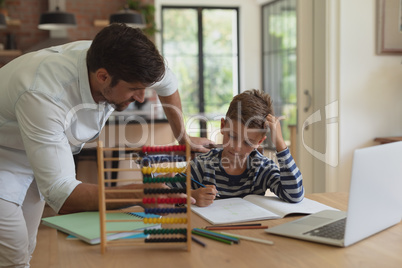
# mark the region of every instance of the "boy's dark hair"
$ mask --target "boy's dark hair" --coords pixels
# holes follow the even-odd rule
[[[95,37],[87,53],[87,67],[90,72],[94,72],[100,68],[105,68],[112,78],[111,87],[115,86],[120,80],[131,83],[136,82],[140,82],[145,86],[149,86],[156,82],[160,81],[164,77],[165,69],[164,60],[155,46],[138,28],[132,28],[120,23],[114,23],[109,26],[101,30]]]
[[[245,91],[238,95],[233,98],[226,114],[226,119],[237,120],[241,121],[243,125],[249,128],[260,129],[267,130],[268,126],[265,125],[266,119],[267,114],[273,114],[272,103],[271,98],[268,93],[254,89]]]

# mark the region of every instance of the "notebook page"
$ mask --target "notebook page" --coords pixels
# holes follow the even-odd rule
[[[199,207],[192,205],[191,209],[197,214],[208,221],[213,224],[218,224],[231,223],[251,221],[267,219],[272,219],[279,218],[279,216],[272,212],[262,208],[241,198],[230,198],[226,199],[216,200],[210,206],[204,207]]]
[[[304,198],[301,202],[297,203],[289,203],[282,200],[275,196],[265,196],[253,195],[249,195],[243,198],[263,208],[271,211],[281,217],[285,217],[286,215],[299,213],[300,214],[311,214],[319,212],[323,210],[338,210],[331,207],[310,199]]]

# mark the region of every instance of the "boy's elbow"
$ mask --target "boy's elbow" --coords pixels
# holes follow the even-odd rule
[[[290,195],[290,199],[289,197],[288,200],[290,203],[297,203],[301,202],[304,198],[304,187],[302,186],[300,186],[299,191],[298,189],[297,193],[293,194]]]

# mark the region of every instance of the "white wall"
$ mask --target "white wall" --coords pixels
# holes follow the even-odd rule
[[[338,191],[348,191],[352,164],[353,153],[354,149],[375,145],[374,138],[385,136],[402,136],[402,55],[376,55],[376,0],[340,0],[340,31],[339,102],[339,122],[340,130],[339,135],[340,139],[338,175]]]
[[[242,91],[253,88],[262,89],[261,82],[262,81],[261,74],[261,22],[260,7],[256,0],[191,0],[155,0],[156,18],[157,27],[160,28],[161,23],[160,19],[161,5],[202,6],[238,7],[240,24],[239,34],[240,40],[239,44],[240,56],[240,90]],[[159,35],[157,35],[156,39],[157,45],[161,44]]]

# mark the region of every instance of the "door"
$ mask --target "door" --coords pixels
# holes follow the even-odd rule
[[[297,55],[298,59],[297,66],[297,81],[298,97],[299,101],[297,111],[298,111],[297,132],[297,144],[298,160],[297,164],[303,175],[303,182],[306,193],[314,192],[314,183],[313,156],[305,149],[305,145],[311,146],[313,143],[313,132],[310,124],[307,119],[313,110],[313,98],[313,47],[313,0],[305,0],[301,6],[301,4],[297,5]]]
[[[298,4],[298,49],[297,53],[298,61],[297,85],[298,91],[298,152],[299,160],[298,164],[302,172],[306,192],[317,192],[336,191],[336,168],[338,164],[338,91],[337,87],[338,55],[338,39],[337,32],[339,3],[335,1],[311,0],[303,0],[303,4]]]
[[[284,137],[288,144],[295,160],[303,175],[304,184],[307,193],[318,192],[324,192],[330,190],[329,183],[333,183],[328,176],[331,166],[337,166],[337,122],[328,122],[337,116],[337,101],[331,101],[331,96],[329,82],[336,74],[330,73],[333,69],[326,58],[334,55],[332,50],[333,44],[329,42],[328,31],[328,18],[332,16],[333,1],[313,0],[277,0],[262,6],[263,52],[263,87],[272,97],[276,115],[285,115],[287,119],[281,122]]]

